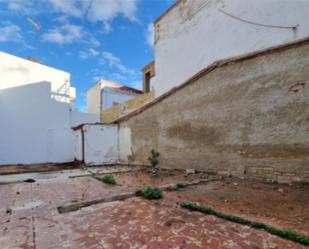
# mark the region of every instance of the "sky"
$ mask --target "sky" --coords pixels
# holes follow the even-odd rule
[[[82,111],[86,111],[86,101],[85,94],[88,88],[101,78],[117,82],[122,84],[141,89],[142,88],[140,69],[154,58],[153,37],[153,21],[163,13],[176,0],[0,0],[0,50],[24,58],[31,56],[37,59],[43,64],[71,73],[71,85],[77,88],[76,107]]]

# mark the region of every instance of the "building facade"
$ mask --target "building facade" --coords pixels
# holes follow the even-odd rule
[[[4,52],[0,52],[0,89],[3,89],[25,85],[33,83],[38,82],[46,81],[51,83],[51,97],[58,101],[70,103],[73,108],[74,106],[76,95],[76,89],[71,86],[70,77],[70,73],[47,66],[35,61],[18,57]]]
[[[101,115],[101,112],[114,106],[118,104],[122,104],[136,97],[142,93],[142,91],[113,82],[105,80],[100,80],[94,84],[87,92],[87,112],[92,114]]]
[[[70,74],[41,64],[20,58],[1,52],[0,55],[0,165],[33,164],[58,163],[71,162],[75,161],[76,149],[75,136],[72,127],[85,123],[99,122],[99,116],[79,112],[74,108],[75,92],[70,84]]]
[[[257,51],[270,47],[294,41],[309,36],[309,27],[308,23],[309,7],[309,1],[273,0],[198,0],[194,1],[188,0],[179,0],[154,22],[155,28],[155,76],[150,79],[150,89],[154,89],[156,97],[181,84],[195,74],[216,61]]]

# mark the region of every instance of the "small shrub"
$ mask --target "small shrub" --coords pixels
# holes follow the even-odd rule
[[[98,179],[105,183],[113,185],[116,185],[116,181],[112,175],[108,175],[104,176]]]
[[[178,182],[177,184],[176,182],[176,187],[179,188],[184,188],[185,186],[182,182]]]
[[[160,157],[160,153],[158,151],[152,150],[151,149],[150,156],[149,155],[148,160],[150,163],[152,167],[154,167],[158,165],[159,161],[158,160],[159,155]]]
[[[158,199],[162,198],[162,190],[156,187],[148,186],[142,189],[137,191],[136,194],[137,196],[141,196],[145,198],[146,199]]]

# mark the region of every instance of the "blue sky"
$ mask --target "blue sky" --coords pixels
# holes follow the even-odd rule
[[[84,111],[86,106],[85,97],[85,92],[97,79],[102,78],[118,82],[134,87],[141,88],[141,78],[140,69],[146,64],[153,59],[152,34],[152,22],[176,1],[174,0],[0,0],[0,50],[6,52],[23,57],[31,56],[39,59],[42,63],[71,73],[72,85],[77,88],[77,108]],[[34,25],[30,23],[29,18],[40,25],[39,32],[36,31]]]

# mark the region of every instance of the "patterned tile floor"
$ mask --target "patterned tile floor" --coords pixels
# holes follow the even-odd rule
[[[74,212],[59,214],[57,210],[58,206],[71,203],[75,203],[84,200],[91,200],[119,193],[130,188],[125,185],[112,187],[106,185],[90,177],[59,179],[48,179],[41,182],[0,185],[0,249],[30,248],[41,249],[63,248],[82,249],[109,248],[141,249],[152,248],[234,248],[305,248],[304,246],[273,236],[268,233],[225,221],[212,216],[208,216],[203,214],[182,209],[176,203],[176,196],[180,194],[188,198],[189,194],[194,188],[182,192],[164,193],[164,199],[157,201],[149,201],[138,198],[133,198],[119,202],[102,203],[90,206]]]

